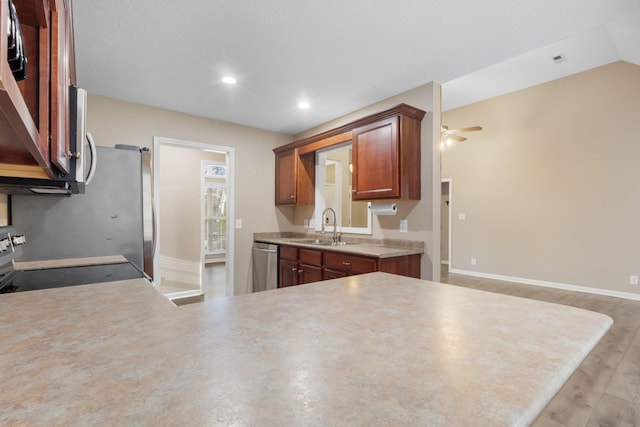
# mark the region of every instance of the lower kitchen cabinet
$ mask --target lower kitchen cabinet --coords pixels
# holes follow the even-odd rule
[[[322,252],[320,251],[300,248],[298,257],[299,261],[299,284],[311,283],[323,280],[322,271]]]
[[[343,271],[339,271],[328,269],[324,268],[326,269],[323,269],[323,280],[327,280],[345,277],[349,274]]]
[[[280,246],[279,277],[280,287],[284,287],[309,283],[323,280],[321,259],[322,261],[322,252],[318,251],[287,246]]]
[[[389,258],[380,258],[378,265],[378,271],[410,277],[416,278],[420,278],[421,273],[420,262],[421,254],[414,254],[405,256]]]
[[[326,276],[325,279],[339,277],[357,274],[363,274],[378,271],[376,259],[369,258],[339,253],[325,252],[323,266],[326,272]]]
[[[402,256],[387,258],[376,258],[336,252],[317,250],[281,245],[279,267],[280,287],[284,287],[343,277],[352,275],[363,274],[378,271],[418,278],[420,277],[420,254]]]
[[[297,261],[293,261],[281,259],[279,263],[279,287],[286,287],[296,285],[298,285],[298,265]]]
[[[322,272],[322,268],[320,267],[311,266],[303,264],[299,264],[299,284],[303,284],[315,282],[323,280]]]

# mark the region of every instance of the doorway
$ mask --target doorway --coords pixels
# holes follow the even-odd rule
[[[441,234],[440,244],[441,264],[447,266],[447,271],[450,271],[451,267],[451,220],[452,186],[452,179],[442,179],[441,184],[441,195],[440,236]]]
[[[156,287],[171,299],[201,296],[205,300],[234,295],[233,262],[234,233],[231,227],[233,215],[233,194],[234,148],[160,137],[154,137],[154,170],[153,189],[156,218],[157,247],[154,256],[154,274]]]

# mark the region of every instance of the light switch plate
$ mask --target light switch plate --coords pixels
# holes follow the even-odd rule
[[[238,229],[242,229],[243,225],[242,223],[242,219],[236,219],[235,222],[235,228]]]
[[[459,220],[466,220],[466,214],[464,213],[459,213],[459,217],[458,215]]]
[[[406,220],[400,220],[400,232],[405,233],[409,232],[408,231],[408,220],[404,219]]]

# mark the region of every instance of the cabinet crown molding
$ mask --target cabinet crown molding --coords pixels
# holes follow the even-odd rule
[[[322,140],[351,131],[356,128],[381,120],[399,115],[401,115],[421,121],[426,112],[422,110],[407,104],[402,103],[383,111],[367,116],[361,118],[346,124],[312,136],[294,141],[290,143],[273,149],[274,153],[277,153],[291,149],[297,148],[314,142]]]

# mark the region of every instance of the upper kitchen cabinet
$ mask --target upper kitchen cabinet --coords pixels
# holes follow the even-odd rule
[[[421,196],[421,165],[420,161],[421,121],[426,112],[406,104],[400,104],[390,109],[362,118],[339,127],[274,149],[276,157],[276,205],[289,205],[314,204],[315,186],[315,170],[316,152],[352,141],[352,200],[402,199],[419,200]]]
[[[50,132],[51,144],[51,161],[65,174],[69,173],[71,156],[69,144],[70,140],[69,106],[69,86],[76,84],[75,71],[75,61],[70,0],[51,0],[52,5],[51,18],[51,83],[50,112],[51,128]]]
[[[275,205],[313,205],[315,200],[314,193],[315,159],[314,153],[300,154],[296,148],[286,148],[282,151],[278,147],[274,151],[276,156],[275,177]]]
[[[393,115],[382,118],[371,123],[354,129],[352,146],[353,158],[352,183],[352,200],[402,199],[419,200],[421,196],[420,173],[420,134],[421,120],[425,113],[412,107],[404,105],[397,109]]]
[[[0,0],[0,54],[0,119],[0,175],[5,176],[49,179],[69,173],[71,153],[69,147],[69,86],[75,84],[75,61],[70,0],[13,0],[15,15],[9,0]],[[15,60],[18,56],[26,59],[26,73],[16,73]]]

